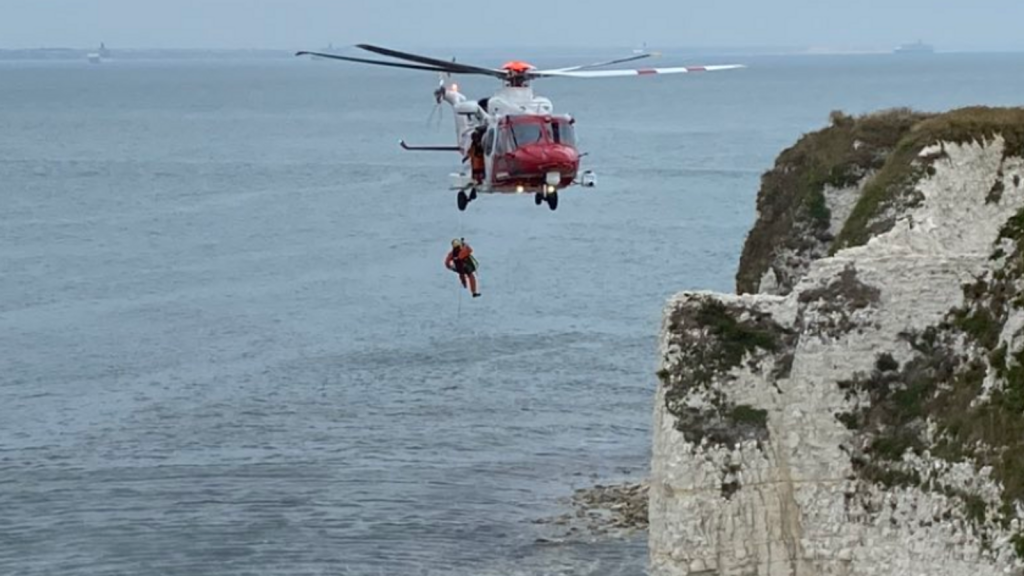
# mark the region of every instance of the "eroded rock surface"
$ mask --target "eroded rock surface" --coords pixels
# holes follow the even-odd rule
[[[536,524],[551,525],[554,529],[552,538],[542,538],[543,542],[558,543],[576,541],[592,541],[603,538],[616,538],[629,536],[648,528],[649,485],[647,481],[608,485],[596,485],[592,487],[576,490],[566,503],[571,506],[571,511],[556,517],[537,520]]]
[[[809,210],[790,211],[788,228],[760,222],[751,235],[738,279],[740,295],[683,292],[668,303],[663,329],[650,494],[650,555],[653,575],[919,575],[942,576],[1024,574],[1024,296],[1024,111],[969,109],[928,117],[902,111],[891,117],[899,134],[884,157],[855,172],[839,203],[826,204],[829,219],[816,219]],[[809,228],[821,233],[813,249],[797,249],[798,266],[778,259]],[[842,117],[830,130],[843,130],[842,136],[819,136],[839,147],[859,145],[848,123],[864,121]],[[750,242],[766,242],[768,229],[780,240],[781,251],[764,251],[754,264]],[[762,190],[759,206],[772,204],[764,195],[786,193],[771,187]],[[832,194],[821,180],[822,203]],[[848,158],[838,147],[831,158]]]

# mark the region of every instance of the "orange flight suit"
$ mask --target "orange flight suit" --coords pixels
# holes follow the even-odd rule
[[[471,256],[473,252],[472,248],[464,242],[459,246],[454,247],[447,255],[445,262],[445,267],[458,273],[460,281],[464,287],[468,287],[474,296],[479,295],[475,275],[476,266]]]

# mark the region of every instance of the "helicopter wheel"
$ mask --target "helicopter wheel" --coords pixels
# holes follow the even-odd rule
[[[552,193],[549,193],[546,199],[549,207],[552,211],[556,210],[558,206],[558,195],[557,191]]]
[[[535,203],[538,207],[539,206],[543,203],[545,199],[543,194],[539,192],[538,192],[536,193],[535,194]]]
[[[469,199],[464,191],[459,191],[457,198],[457,206],[460,211],[465,211],[467,207],[470,200]]]
[[[476,188],[473,188],[469,196],[469,201],[471,202],[477,199],[477,192]]]

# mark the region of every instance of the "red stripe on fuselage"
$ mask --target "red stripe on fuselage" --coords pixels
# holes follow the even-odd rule
[[[641,69],[637,70],[637,75],[649,75],[656,74],[659,72],[655,69]]]

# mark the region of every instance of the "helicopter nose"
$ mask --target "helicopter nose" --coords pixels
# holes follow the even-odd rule
[[[524,147],[517,151],[517,159],[523,168],[531,172],[544,172],[550,170],[557,170],[564,173],[574,173],[579,164],[579,154],[573,147],[557,144],[539,144],[532,146]]]

